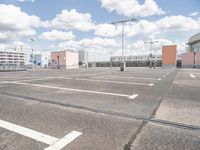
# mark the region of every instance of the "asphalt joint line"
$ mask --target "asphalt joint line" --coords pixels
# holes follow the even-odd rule
[[[131,146],[132,147],[134,142],[140,134],[141,133],[143,128],[147,125],[149,121],[143,120],[141,124],[140,124],[136,130],[130,138],[127,144],[125,144],[124,149],[125,150],[131,150]],[[155,115],[163,100],[163,96],[159,101],[158,104],[153,111],[150,117],[148,118],[151,119],[155,116]]]
[[[131,150],[131,146],[132,147],[135,140],[138,136],[138,134],[139,136],[142,130],[146,125],[148,122],[149,121],[142,121],[142,122],[138,127],[136,130],[136,132],[135,130],[132,136],[131,136],[127,144],[125,144],[124,149],[125,150]]]

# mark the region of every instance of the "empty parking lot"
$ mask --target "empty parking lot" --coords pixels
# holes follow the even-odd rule
[[[124,150],[169,150],[196,150],[200,149],[200,98],[200,70],[184,69],[180,70],[174,69],[127,68],[126,72],[120,72],[117,67],[112,69],[106,68],[95,68],[93,69],[61,70],[37,70],[22,72],[16,72],[0,73],[0,150],[51,150]]]

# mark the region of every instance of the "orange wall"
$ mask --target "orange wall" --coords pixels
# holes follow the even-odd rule
[[[162,64],[165,65],[176,65],[176,52],[177,46],[175,45],[171,45],[169,46],[163,46],[162,51]]]
[[[57,62],[58,61],[57,57],[59,56],[59,62],[61,66],[65,66],[66,64],[66,55],[65,51],[59,51],[57,52],[52,52],[51,55],[51,59],[56,61]]]

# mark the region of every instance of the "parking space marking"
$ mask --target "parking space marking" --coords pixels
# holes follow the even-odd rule
[[[190,77],[195,78],[197,77],[192,74],[190,74]]]
[[[16,133],[30,138],[43,143],[50,145],[54,143],[60,139],[44,134],[36,131],[34,131],[34,130],[19,126],[2,120],[0,120],[0,127],[11,131]]]
[[[132,76],[134,77],[120,76],[101,76],[97,77],[92,77],[95,78],[103,78],[104,79],[109,78],[113,78],[126,79],[135,79],[148,80],[161,80],[161,78],[155,78],[141,77],[136,77]]]
[[[76,78],[75,80],[80,81],[84,81],[99,82],[109,83],[122,84],[127,84],[136,85],[149,86],[153,86],[153,83],[147,84],[149,83],[144,83],[130,82],[115,81],[101,80],[87,79]]]
[[[110,72],[103,72],[101,73],[96,73],[84,74],[80,74],[70,75],[70,77],[84,76],[89,76],[100,75],[105,74]]]
[[[21,85],[23,85],[32,86],[45,88],[54,89],[65,90],[69,91],[73,91],[87,93],[97,94],[106,95],[117,96],[122,97],[126,97],[128,98],[133,95],[120,94],[116,93],[105,92],[95,91],[85,90],[77,89],[69,88],[59,87],[51,86],[36,84],[27,83],[17,82],[10,82],[8,81],[4,83],[16,84]],[[137,96],[139,95],[137,94],[136,94]],[[133,99],[132,97],[131,99]]]
[[[56,142],[50,146],[44,149],[45,150],[59,150],[63,148],[74,140],[82,134],[81,132],[73,131],[72,132],[68,134],[64,137]]]
[[[44,134],[40,132],[35,131],[31,129],[26,128],[12,123],[2,120],[0,120],[0,127],[16,133],[24,136],[30,138],[39,142],[46,143],[44,144],[51,145],[47,148],[44,149],[47,150],[59,150],[63,148],[74,140],[82,134],[81,132],[73,131],[65,136],[65,137],[60,139],[55,137]]]
[[[39,81],[51,79],[59,79],[64,77],[47,77],[45,78],[39,78],[33,79],[21,80],[15,81],[18,82],[24,82],[35,81]],[[69,78],[65,77],[65,79],[71,79],[73,78]]]

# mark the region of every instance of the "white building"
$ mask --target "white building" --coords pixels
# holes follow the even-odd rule
[[[28,64],[28,57],[27,53],[23,52],[25,51],[14,49],[7,49],[3,50],[0,50],[0,65],[24,65]]]
[[[150,60],[150,59],[149,55],[140,55],[136,56],[124,56],[124,58],[122,56],[112,56],[111,59],[112,62],[122,62],[123,60],[123,58],[125,62],[141,61],[146,61]],[[162,56],[161,55],[157,55],[155,59],[155,56],[152,57],[152,59],[158,60],[162,60]]]
[[[83,64],[86,64],[88,61],[88,56],[89,58],[88,53],[88,51],[86,50],[80,50],[79,52],[78,50],[79,56],[79,62]]]
[[[51,62],[51,52],[47,51],[43,51],[41,52],[34,52],[33,57],[33,62],[35,66],[38,66],[43,68],[47,68],[48,67],[50,62]]]

